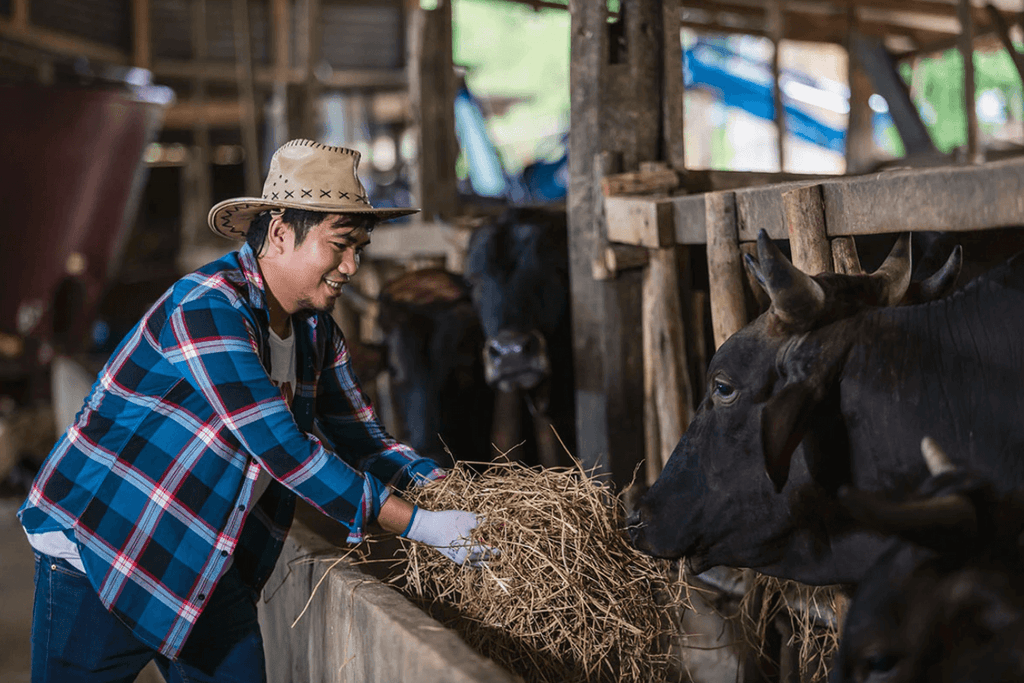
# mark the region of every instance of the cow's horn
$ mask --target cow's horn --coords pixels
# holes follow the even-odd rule
[[[782,320],[792,323],[804,323],[815,320],[824,307],[825,295],[821,285],[810,276],[796,268],[774,244],[768,236],[766,231],[762,229],[759,233],[757,241],[760,279],[771,300],[775,312]]]
[[[921,450],[929,471],[932,476],[936,476],[956,469],[944,451],[933,438],[926,436],[922,439],[921,446]]]
[[[912,263],[909,233],[904,233],[897,239],[888,256],[879,268],[871,274],[870,278],[882,281],[884,286],[881,304],[895,306],[902,300],[910,284]]]
[[[920,291],[919,296],[921,301],[932,301],[944,297],[953,289],[962,266],[962,248],[958,243],[955,247],[945,263],[939,270],[920,282]]]

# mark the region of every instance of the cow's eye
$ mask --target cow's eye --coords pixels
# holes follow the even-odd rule
[[[718,376],[712,379],[712,393],[714,398],[719,402],[725,404],[731,403],[736,398],[737,393],[734,387],[726,380],[722,376]]]

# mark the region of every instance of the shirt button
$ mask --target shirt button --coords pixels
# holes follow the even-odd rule
[[[223,557],[227,557],[229,553],[226,550],[222,550],[221,552],[221,556]]]
[[[206,597],[205,594],[199,594],[197,597],[198,600],[201,601],[205,600]]]
[[[245,510],[245,506],[243,505],[239,505],[236,509],[240,512],[244,512]]]

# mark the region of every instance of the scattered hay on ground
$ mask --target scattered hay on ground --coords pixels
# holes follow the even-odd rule
[[[683,598],[675,587],[680,585],[669,563],[651,558],[630,547],[625,537],[622,505],[609,486],[590,477],[580,468],[529,468],[516,463],[489,464],[481,474],[460,462],[442,480],[405,493],[407,498],[426,509],[467,509],[484,518],[473,537],[499,549],[501,554],[479,569],[457,566],[429,547],[404,542],[407,559],[398,563],[393,583],[456,631],[477,650],[529,681],[558,682],[607,680],[624,682],[666,680],[675,665],[665,645],[678,631],[672,616]]]
[[[753,581],[741,602],[739,613],[743,621],[740,627],[748,646],[768,660],[774,660],[778,653],[764,652],[768,627],[773,624],[790,639],[781,645],[795,649],[793,661],[800,680],[818,683],[828,679],[832,659],[838,648],[841,624],[849,601],[836,586],[813,586],[752,572]]]

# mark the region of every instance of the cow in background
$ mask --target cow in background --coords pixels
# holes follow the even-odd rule
[[[1019,255],[945,297],[959,270],[959,249],[936,275],[915,288],[919,296],[932,302],[899,306],[910,289],[910,256],[907,238],[900,238],[886,262],[871,275],[806,274],[794,267],[763,232],[758,239],[758,258],[747,257],[745,266],[771,297],[771,308],[724,343],[709,364],[706,396],[666,467],[629,520],[634,545],[656,556],[685,557],[695,574],[717,565],[753,568],[768,574],[812,584],[857,583],[884,548],[884,543],[836,514],[835,494],[841,484],[906,496],[928,476],[921,459],[911,457],[924,433],[932,433],[968,466],[1007,488],[1024,483],[1024,421],[1024,394],[1019,390],[1024,365],[1024,255]]]
[[[384,360],[391,378],[391,395],[399,425],[389,426],[406,443],[445,466],[451,466],[454,458],[465,460],[488,460],[493,452],[490,443],[494,396],[484,379],[483,349],[484,335],[471,300],[469,287],[460,276],[440,269],[422,269],[408,272],[386,285],[379,296],[379,322],[383,335]]]
[[[851,490],[840,491],[845,510],[867,528],[895,539],[889,549],[868,572],[854,593],[833,667],[833,683],[1001,682],[1024,681],[1024,487],[1000,494],[990,481],[953,465],[931,438],[925,438],[921,446],[931,474],[915,497],[898,503],[878,494]]]
[[[559,437],[571,451],[575,446],[575,417],[566,212],[562,208],[513,207],[497,219],[476,229],[469,243],[465,276],[472,290],[472,298],[486,338],[482,348],[486,382],[499,393],[499,402],[512,412],[503,412],[496,425],[495,444],[509,449],[521,439],[536,443],[536,460],[545,467],[570,464]],[[532,423],[534,439],[511,434],[523,413],[523,405],[529,411],[524,421]],[[532,449],[527,449],[525,460],[532,460]]]

